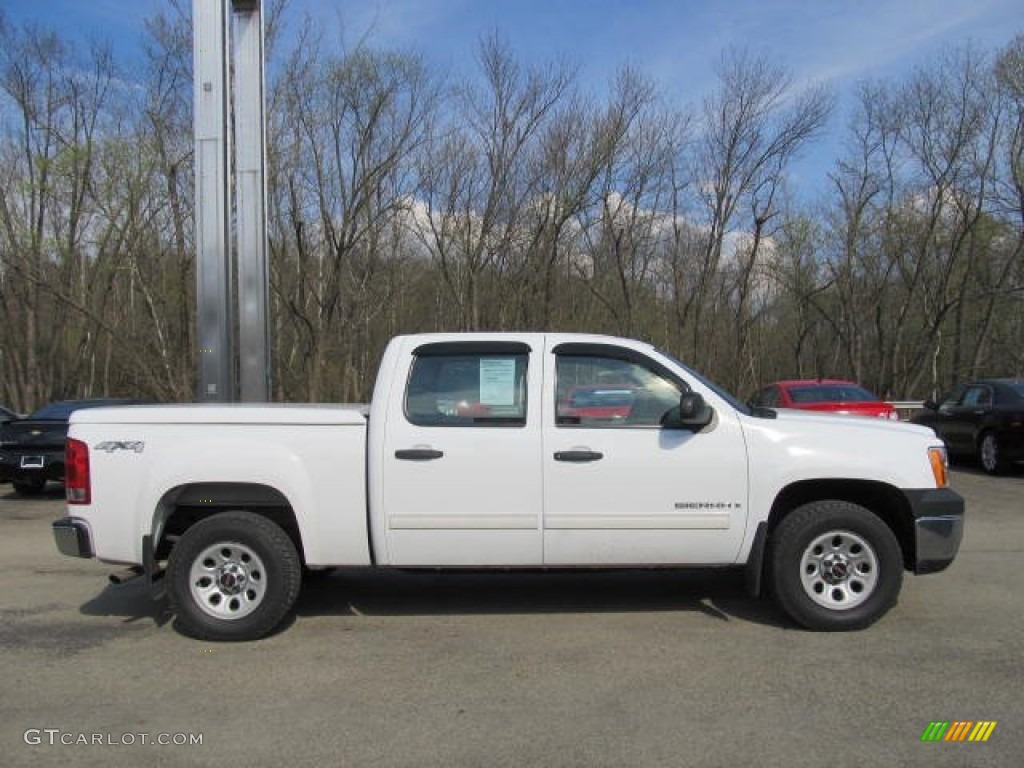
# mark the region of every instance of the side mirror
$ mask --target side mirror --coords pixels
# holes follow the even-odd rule
[[[938,410],[938,404],[934,400],[928,399],[923,402],[923,408],[927,410]]]
[[[706,426],[711,422],[713,415],[713,410],[699,393],[691,392],[685,392],[681,394],[678,409],[672,409],[667,416],[664,426],[671,428],[689,429],[694,431],[698,431]]]

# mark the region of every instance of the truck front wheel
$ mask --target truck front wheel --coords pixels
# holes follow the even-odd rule
[[[798,623],[812,630],[836,631],[861,629],[868,626],[884,615],[896,602],[902,583],[903,562],[899,545],[892,531],[883,521],[863,507],[846,501],[829,500],[809,503],[796,509],[780,522],[773,537],[771,563],[773,592],[782,609]]]
[[[170,555],[167,578],[169,601],[181,631],[201,639],[224,641],[251,640],[264,636],[278,626],[292,608],[298,596],[301,580],[301,563],[293,543],[281,528],[271,520],[249,512],[232,511],[217,514],[196,523],[184,533]]]

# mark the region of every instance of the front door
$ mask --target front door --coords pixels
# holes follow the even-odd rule
[[[549,565],[595,564],[628,565],[734,562],[743,538],[747,512],[747,475],[745,442],[734,410],[720,407],[712,424],[698,433],[660,426],[666,413],[678,405],[680,393],[691,386],[677,372],[639,352],[611,345],[550,342],[546,364],[554,368],[554,379],[545,390],[553,402],[544,420],[544,562]]]

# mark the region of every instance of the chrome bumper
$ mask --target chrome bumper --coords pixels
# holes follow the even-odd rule
[[[56,520],[52,525],[53,535],[58,551],[67,556],[89,558],[94,556],[89,528],[85,521],[74,518],[67,517]]]
[[[944,570],[955,558],[963,536],[964,512],[965,507],[963,498],[949,488],[904,492],[910,504],[914,520],[915,542],[915,553],[914,572],[918,574],[932,573]]]

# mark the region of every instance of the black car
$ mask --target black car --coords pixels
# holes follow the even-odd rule
[[[18,419],[0,424],[0,482],[12,482],[16,491],[25,494],[38,494],[42,492],[48,480],[63,481],[64,476],[65,446],[71,412],[79,409],[118,405],[138,404],[143,401],[135,400],[106,398],[102,399],[76,400],[55,402],[42,407],[24,419]]]
[[[20,418],[20,415],[13,411],[3,406],[0,406],[0,425]],[[1,476],[0,478],[0,483],[7,482]]]
[[[1024,460],[1024,379],[985,379],[962,384],[943,397],[940,402],[926,401],[922,412],[913,418],[913,422],[932,427],[945,443],[951,456],[974,456],[986,472],[997,474],[1005,471],[1013,461]]]

